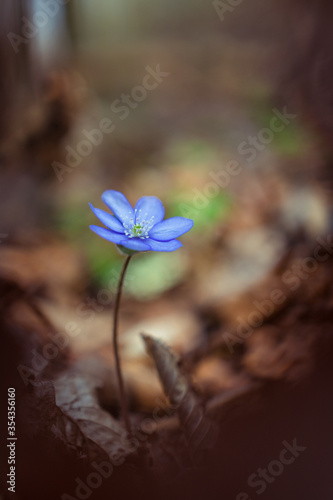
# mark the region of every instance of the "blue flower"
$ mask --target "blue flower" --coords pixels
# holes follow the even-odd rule
[[[125,196],[120,192],[113,190],[108,190],[103,193],[101,198],[114,215],[94,207],[90,204],[91,209],[97,217],[108,229],[91,224],[90,229],[103,238],[108,240],[120,246],[133,251],[149,251],[170,252],[176,250],[183,245],[176,238],[189,231],[193,226],[193,220],[182,217],[174,217],[164,220],[165,211],[162,203],[156,196],[145,196],[139,199],[133,209]]]

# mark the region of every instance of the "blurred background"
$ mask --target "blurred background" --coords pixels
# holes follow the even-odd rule
[[[310,294],[286,291],[280,276],[291,266],[289,258],[309,257],[317,238],[331,230],[331,169],[333,113],[331,33],[330,21],[333,7],[328,1],[294,0],[182,1],[44,0],[2,0],[0,61],[1,67],[0,165],[0,269],[5,293],[14,289],[33,300],[44,323],[39,328],[24,304],[15,304],[14,318],[23,328],[44,331],[47,320],[68,338],[72,363],[83,360],[95,374],[97,364],[111,366],[110,328],[114,291],[123,259],[113,245],[89,231],[89,224],[98,224],[87,203],[105,209],[99,198],[105,189],[122,191],[133,204],[143,195],[156,195],[164,202],[167,217],[180,215],[194,219],[194,229],[182,238],[183,248],[174,253],[149,253],[136,256],[131,263],[125,285],[124,306],[121,313],[122,353],[132,410],[150,412],[163,392],[147,360],[138,334],[143,331],[165,340],[190,368],[194,380],[207,398],[236,387],[245,387],[251,377],[295,379],[310,366],[308,352],[302,343],[275,350],[287,325],[297,324],[300,309],[313,301]],[[278,326],[272,318],[247,341],[236,345],[236,358],[225,345],[225,332],[233,330],[255,310],[254,300],[264,301],[275,288],[283,290],[287,300],[273,312],[287,311]],[[325,281],[325,271],[302,281],[310,288]],[[115,413],[116,390],[108,388],[105,405]]]
[[[2,111],[1,118],[1,268],[4,275],[36,294],[49,318],[62,330],[70,320],[86,333],[78,336],[76,349],[87,351],[105,344],[109,336],[109,316],[122,258],[113,245],[97,237],[87,227],[96,222],[87,202],[104,209],[99,195],[108,188],[122,191],[133,204],[142,195],[156,195],[165,203],[167,216],[183,215],[194,219],[194,229],[183,238],[184,246],[179,252],[144,254],[133,260],[125,288],[130,309],[124,314],[123,327],[126,331],[142,320],[145,327],[165,336],[171,344],[177,340],[186,351],[201,337],[236,321],[236,317],[253,309],[253,304],[243,305],[239,297],[267,277],[295,242],[323,234],[329,228],[330,198],[330,152],[332,91],[329,80],[331,63],[327,47],[330,34],[323,15],[329,9],[327,2],[279,2],[275,0],[231,3],[199,1],[178,3],[89,1],[4,1],[3,8],[1,58],[3,76],[1,86]]]
[[[88,201],[101,208],[100,195],[106,189],[122,190],[133,204],[141,196],[154,194],[165,202],[167,216],[182,215],[194,219],[194,229],[184,237],[184,246],[178,253],[144,254],[133,260],[125,292],[136,312],[123,318],[128,327],[148,317],[156,334],[184,336],[184,348],[189,340],[185,333],[216,328],[215,322],[235,321],[239,295],[266,277],[283,256],[291,242],[305,234],[312,238],[326,231],[329,223],[329,200],[325,165],[329,163],[330,109],[319,102],[331,92],[325,48],[329,34],[321,24],[321,42],[316,24],[321,20],[321,5],[309,2],[245,1],[235,5],[203,1],[176,3],[91,1],[6,2],[3,6],[1,62],[3,68],[1,134],[1,256],[3,272],[39,294],[57,328],[63,328],[71,318],[88,334],[78,342],[98,345],[108,339],[108,316],[121,259],[114,246],[94,235],[87,227],[96,221],[88,206]],[[144,301],[153,301],[153,306],[140,306]],[[98,305],[89,305],[89,299],[97,301]]]

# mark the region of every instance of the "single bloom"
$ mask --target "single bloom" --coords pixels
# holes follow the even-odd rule
[[[189,231],[193,226],[193,220],[182,217],[174,217],[164,220],[165,210],[161,201],[156,196],[145,196],[139,199],[136,204],[134,210],[123,193],[113,190],[107,190],[102,195],[101,199],[105,204],[113,213],[113,215],[103,210],[96,208],[90,203],[90,207],[99,220],[107,227],[105,228],[94,225],[90,225],[90,229],[103,238],[132,251],[149,251],[170,252],[176,250],[183,245],[176,238]]]

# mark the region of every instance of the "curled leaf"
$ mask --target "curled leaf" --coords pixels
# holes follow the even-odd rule
[[[211,447],[216,436],[217,432],[216,426],[205,416],[204,409],[199,399],[191,387],[189,380],[180,370],[175,356],[167,346],[162,342],[147,335],[142,335],[147,351],[154,361],[157,370],[165,393],[171,403],[177,412],[186,438],[189,445],[193,450],[197,450]]]
[[[56,401],[57,406],[61,412],[58,416],[55,429],[63,435],[70,446],[83,451],[88,457],[94,456],[99,448],[112,461],[122,460],[132,452],[130,445],[126,438],[126,434],[121,424],[108,413],[100,407],[97,396],[96,389],[96,380],[80,373],[73,373],[69,372],[63,374],[54,381]]]
[[[52,435],[64,444],[66,448],[77,456],[90,462],[96,459],[105,460],[109,459],[114,464],[120,464],[137,450],[133,443],[129,440],[122,424],[100,406],[97,394],[97,390],[102,381],[88,373],[82,373],[77,367],[73,367],[62,373],[53,381],[37,381],[30,387],[24,397],[24,417],[29,424],[27,427],[29,436],[33,439],[41,435]]]

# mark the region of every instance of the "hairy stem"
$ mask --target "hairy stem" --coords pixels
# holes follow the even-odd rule
[[[129,435],[132,433],[131,428],[125,393],[120,361],[118,343],[118,324],[119,310],[121,298],[124,279],[126,272],[128,266],[132,256],[128,256],[125,261],[122,269],[118,284],[114,310],[113,333],[113,343],[114,351],[119,392],[120,403],[122,415],[124,419],[125,425]]]

